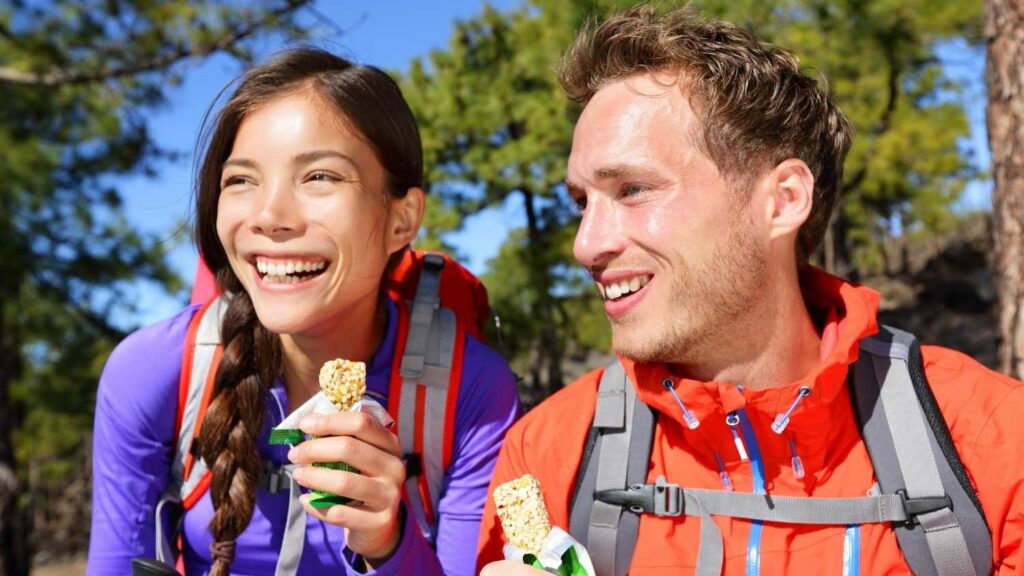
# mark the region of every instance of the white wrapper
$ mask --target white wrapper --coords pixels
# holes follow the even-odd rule
[[[339,411],[322,392],[318,392],[284,419],[275,429],[297,429],[299,421],[308,414],[332,414]],[[372,398],[364,396],[361,400],[355,403],[351,411],[367,413],[372,416],[386,428],[390,430],[394,425],[394,421],[385,408]]]
[[[554,526],[550,531],[537,558],[545,569],[557,571],[562,563],[562,556],[570,547],[574,548],[580,563],[590,576],[596,576],[591,560],[585,548],[561,528]],[[506,560],[524,562],[524,556],[529,553],[510,544],[505,544],[503,551]]]

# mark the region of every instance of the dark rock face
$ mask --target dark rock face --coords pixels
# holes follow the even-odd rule
[[[989,255],[992,249],[992,238],[986,214],[969,216],[955,229],[943,235],[925,238],[900,238],[893,249],[908,255],[902,272],[884,277],[868,279],[865,283],[879,290],[883,296],[880,322],[912,332],[925,344],[935,344],[955,349],[973,357],[987,366],[994,367],[997,361],[998,338],[994,281],[989,265]]]

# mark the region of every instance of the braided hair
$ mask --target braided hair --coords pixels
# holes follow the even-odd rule
[[[200,253],[217,278],[218,285],[229,301],[221,326],[223,352],[215,377],[213,394],[199,434],[201,455],[212,473],[210,492],[215,513],[209,527],[213,536],[211,576],[227,576],[234,557],[235,542],[250,522],[254,510],[261,466],[257,441],[263,431],[266,395],[283,366],[282,348],[279,337],[261,324],[251,300],[230,266],[216,228],[222,166],[230,155],[239,126],[251,112],[271,101],[304,90],[312,90],[349,122],[370,144],[388,177],[384,194],[391,198],[403,198],[411,187],[422,187],[423,171],[422,150],[416,122],[396,83],[378,68],[357,65],[317,48],[288,50],[243,75],[235,91],[211,121],[204,120],[202,160],[196,166],[196,238]]]

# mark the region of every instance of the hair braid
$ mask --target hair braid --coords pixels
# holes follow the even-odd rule
[[[221,327],[224,352],[216,373],[214,394],[204,419],[199,439],[202,455],[212,473],[210,492],[215,512],[210,527],[214,540],[211,550],[214,560],[210,576],[227,575],[233,558],[234,542],[247,526],[253,513],[261,468],[257,441],[263,425],[264,396],[280,367],[280,345],[277,336],[265,329],[259,322],[248,294],[239,289],[230,299]]]

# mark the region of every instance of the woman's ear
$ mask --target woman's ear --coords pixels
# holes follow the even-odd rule
[[[770,189],[770,213],[769,218],[770,236],[774,238],[789,235],[795,236],[799,229],[808,218],[813,205],[814,178],[809,167],[801,160],[792,158],[783,161],[770,171],[767,176]]]
[[[404,198],[392,200],[392,207],[389,220],[386,240],[388,252],[392,254],[411,243],[418,234],[425,208],[425,199],[424,192],[419,186],[408,189]]]

